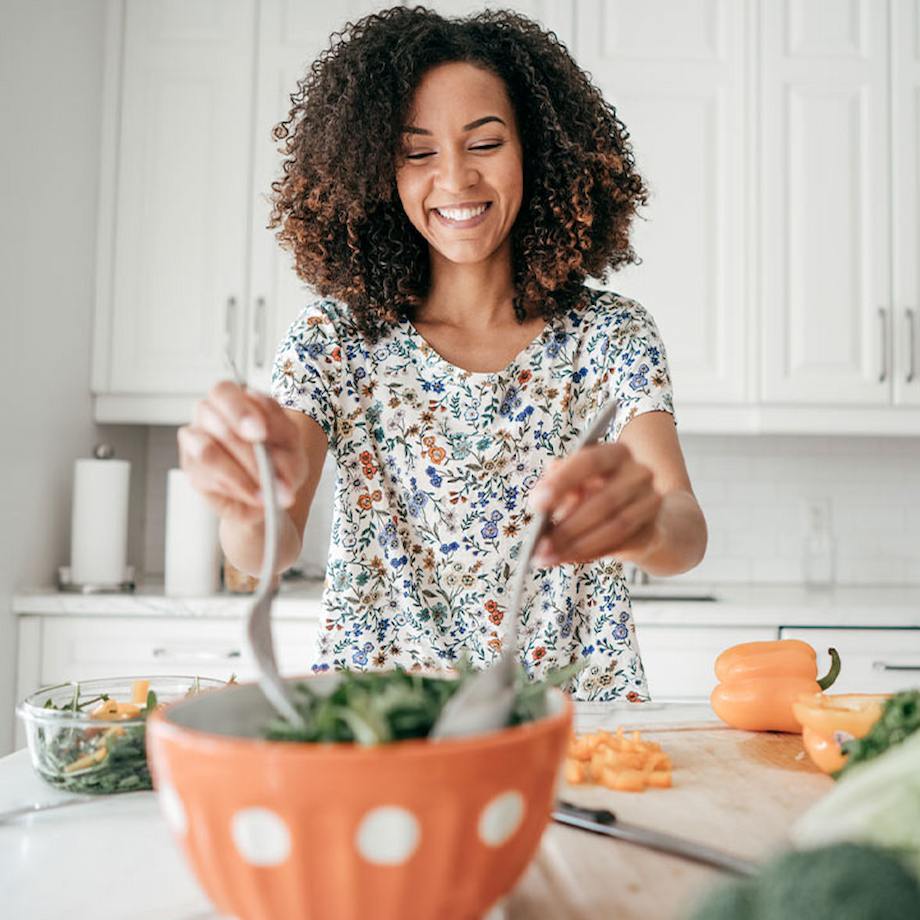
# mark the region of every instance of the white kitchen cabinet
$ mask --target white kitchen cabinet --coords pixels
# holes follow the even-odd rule
[[[111,6],[112,32],[122,50],[115,105],[105,116],[116,121],[117,148],[110,162],[115,194],[106,194],[100,220],[107,227],[100,240],[93,391],[110,399],[202,394],[225,371],[225,343],[240,361],[240,327],[248,279],[247,220],[252,119],[255,0],[189,0],[184,4],[131,1]]]
[[[714,662],[722,651],[734,645],[746,642],[774,640],[778,638],[778,629],[766,626],[738,627],[666,626],[641,623],[640,611],[640,623],[637,627],[637,639],[652,700],[707,700],[716,684]]]
[[[892,317],[895,331],[894,372],[894,400],[896,404],[920,406],[920,4],[915,0],[893,0],[891,37],[892,57],[892,127],[893,149],[892,199],[893,205],[893,280]]]
[[[733,0],[706,0],[696,3],[637,2],[633,0],[594,0],[577,4],[577,61],[591,76],[627,126],[639,169],[650,189],[650,204],[634,223],[633,247],[644,262],[620,270],[607,284],[644,304],[655,317],[665,342],[679,405],[705,403],[738,404],[750,399],[747,352],[749,333],[747,297],[745,120],[747,5]]]
[[[767,402],[891,408],[920,406],[917,299],[920,202],[917,182],[920,68],[918,55],[916,2],[861,0],[829,4],[810,0],[761,3],[760,235],[762,399]],[[918,421],[905,415],[905,430]]]
[[[836,693],[874,692],[891,693],[920,687],[920,629],[824,628],[794,628],[782,627],[779,638],[799,639],[812,645],[818,653],[819,676],[826,674],[830,665],[829,648],[834,647],[841,656],[842,665],[840,675],[829,692]]]

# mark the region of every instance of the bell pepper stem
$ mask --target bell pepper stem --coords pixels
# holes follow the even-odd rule
[[[817,681],[820,688],[823,691],[827,690],[836,680],[839,675],[841,668],[840,656],[835,648],[829,648],[828,652],[831,658],[831,665],[827,675]]]

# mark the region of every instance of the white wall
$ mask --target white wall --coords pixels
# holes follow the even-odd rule
[[[0,426],[0,756],[11,749],[15,662],[15,622],[10,610],[10,597],[18,588],[52,583],[57,566],[68,562],[70,498],[73,460],[89,454],[94,443],[106,439],[115,445],[117,455],[132,460],[132,510],[128,561],[139,559],[143,553],[146,428],[99,428],[92,423],[89,387],[101,109],[104,0],[0,0]]]

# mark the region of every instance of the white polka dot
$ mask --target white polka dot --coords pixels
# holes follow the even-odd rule
[[[233,841],[238,852],[246,861],[255,866],[272,866],[281,864],[287,859],[291,846],[290,833],[284,821],[274,812],[264,807],[253,807],[236,812],[232,819],[231,828]]]
[[[158,785],[158,799],[161,809],[170,828],[176,835],[184,835],[187,828],[187,819],[185,810],[181,800],[174,787],[166,782]]]
[[[519,791],[511,790],[498,795],[481,812],[478,829],[480,837],[485,844],[492,847],[499,847],[509,840],[518,829],[522,821],[525,809],[523,797]]]
[[[367,861],[382,865],[398,865],[407,861],[416,850],[420,836],[420,828],[417,819],[406,809],[396,806],[383,806],[368,812],[362,820],[357,832],[356,843],[359,852]]]

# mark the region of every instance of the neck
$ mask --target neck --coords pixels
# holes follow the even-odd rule
[[[427,296],[417,312],[416,319],[423,323],[442,324],[475,331],[516,322],[513,305],[514,291],[510,250],[510,241],[506,241],[487,261],[471,264],[455,263],[446,259],[438,252],[430,249],[431,267],[431,286]]]

